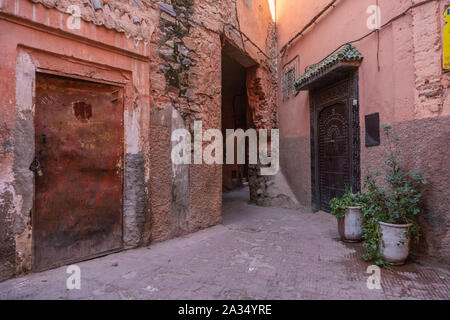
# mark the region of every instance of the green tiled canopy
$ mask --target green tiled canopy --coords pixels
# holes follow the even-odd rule
[[[362,54],[351,44],[346,44],[342,49],[334,53],[318,63],[310,66],[306,68],[305,73],[298,78],[295,83],[295,86],[297,90],[305,84],[318,77],[319,77],[328,70],[333,67],[340,63],[344,63],[361,62],[363,58]]]

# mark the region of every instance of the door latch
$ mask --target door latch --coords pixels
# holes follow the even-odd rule
[[[30,165],[29,170],[36,173],[39,177],[43,176],[43,172],[39,161],[37,157],[35,157],[33,161]]]

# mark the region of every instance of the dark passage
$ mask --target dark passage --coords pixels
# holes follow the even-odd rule
[[[222,54],[222,131],[224,138],[224,156],[226,156],[225,144],[226,129],[240,129],[247,130],[249,123],[248,119],[251,119],[249,112],[246,84],[246,69],[224,52]],[[243,187],[248,185],[248,168],[247,164],[237,164],[237,160],[234,164],[227,164],[224,159],[223,172],[223,191],[229,191]],[[248,152],[248,142],[246,142],[246,152]],[[235,143],[235,156],[236,158],[237,148]]]

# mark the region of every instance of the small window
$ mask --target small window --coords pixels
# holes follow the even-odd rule
[[[366,147],[372,147],[379,146],[380,144],[380,120],[379,113],[373,113],[375,114],[366,115],[365,118],[365,122],[366,136],[365,140],[366,142]]]
[[[289,63],[284,67],[283,74],[283,100],[286,100],[293,96],[295,92],[295,88],[294,84],[296,79],[297,63],[297,59],[295,59]]]

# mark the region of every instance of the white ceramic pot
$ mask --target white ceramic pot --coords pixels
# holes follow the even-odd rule
[[[344,218],[338,218],[338,228],[340,236],[343,241],[350,242],[358,242],[362,240],[363,232],[362,228],[363,216],[360,207],[348,207]]]
[[[410,240],[407,235],[407,232],[411,226],[411,224],[406,224],[402,225],[379,222],[381,234],[380,252],[383,260],[392,265],[403,265],[408,257],[410,249]]]

